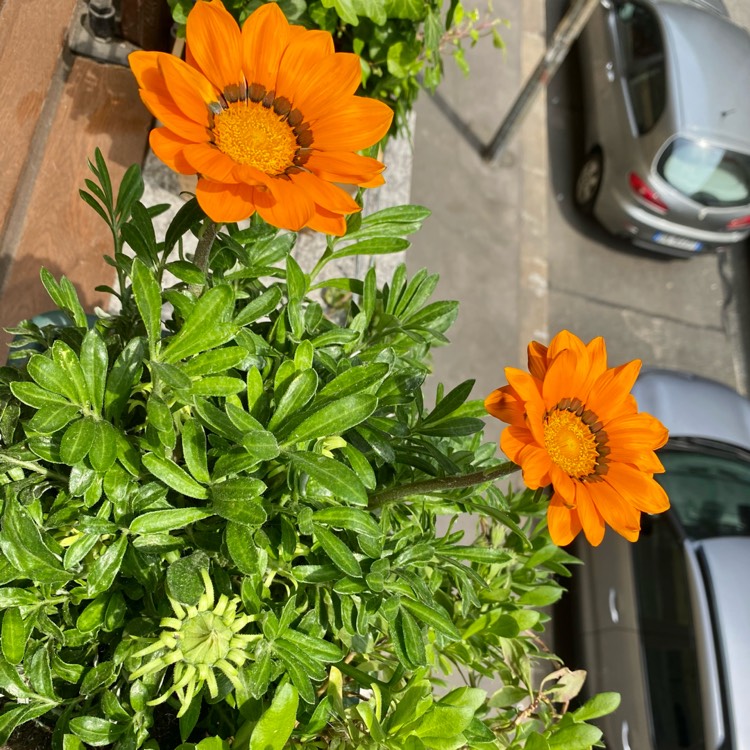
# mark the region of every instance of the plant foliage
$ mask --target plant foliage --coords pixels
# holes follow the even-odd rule
[[[429,212],[415,205],[352,218],[349,235],[329,242],[315,270],[303,272],[292,253],[296,237],[255,220],[247,227],[230,226],[218,234],[205,272],[181,248],[184,235],[202,230],[194,199],[182,206],[162,240],[156,239],[137,167],[128,172],[116,197],[99,152],[85,198],[112,227],[121,312],[90,321],[69,281],[42,272],[43,282],[59,310],[61,323],[41,328],[29,321],[16,329],[15,365],[0,369],[0,608],[3,612],[0,636],[0,744],[24,723],[35,720],[50,728],[54,750],[88,747],[262,750],[313,747],[413,750],[587,748],[602,734],[585,721],[614,709],[617,697],[602,695],[570,714],[562,709],[580,689],[581,675],[559,668],[540,640],[549,616],[540,609],[558,599],[573,558],[550,543],[542,518],[547,501],[538,493],[499,490],[493,483],[427,490],[423,484],[496,467],[495,446],[482,441],[482,405],[468,399],[472,382],[437,390],[434,406],[423,393],[430,347],[443,344],[457,304],[430,300],[437,278],[422,270],[410,277],[402,264],[381,290],[372,267],[362,279],[317,280],[317,273],[331,258],[400,251]],[[326,286],[344,294],[339,324],[328,317],[315,292]],[[476,521],[479,532],[465,536],[460,518]],[[540,685],[531,668],[535,663],[550,675]],[[503,686],[487,691],[479,686],[483,677]],[[178,280],[167,287],[166,271]]]

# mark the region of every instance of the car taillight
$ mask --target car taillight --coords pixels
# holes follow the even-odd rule
[[[726,228],[729,230],[733,230],[744,229],[750,227],[750,215],[733,219],[727,223]]]
[[[632,190],[638,195],[655,208],[662,212],[666,212],[668,208],[667,206],[652,188],[650,188],[644,180],[640,176],[633,172],[629,173],[629,183]]]

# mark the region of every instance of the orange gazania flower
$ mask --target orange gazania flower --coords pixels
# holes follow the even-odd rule
[[[668,436],[666,428],[651,415],[638,412],[635,400],[630,391],[640,370],[640,359],[615,368],[607,368],[605,343],[600,337],[586,345],[569,331],[562,331],[551,342],[549,348],[533,341],[528,348],[529,373],[509,367],[505,371],[509,385],[495,390],[485,401],[487,412],[511,425],[503,431],[500,442],[503,452],[522,468],[525,483],[532,490],[552,484],[554,491],[547,513],[550,535],[555,544],[562,546],[570,543],[582,529],[591,545],[598,545],[604,539],[605,523],[631,542],[639,537],[641,512],[656,513],[664,511],[670,506],[666,493],[652,476],[665,470],[654,451],[664,445]]]
[[[354,153],[379,141],[389,129],[393,114],[385,103],[354,95],[362,78],[358,55],[334,52],[331,34],[290,25],[275,2],[264,4],[249,17],[241,30],[219,0],[198,0],[186,23],[186,61],[160,52],[135,52],[128,57],[145,105],[164,126],[152,130],[149,143],[158,157],[178,173],[199,175],[196,196],[205,213],[216,222],[238,222],[257,212],[270,224],[295,231],[305,227],[339,236],[345,233],[345,216],[360,209],[354,200],[333,182],[372,187],[381,184],[384,166],[377,160]]]

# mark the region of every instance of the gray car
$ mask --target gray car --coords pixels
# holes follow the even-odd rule
[[[610,233],[629,238],[634,244],[663,253],[685,256],[740,242],[750,234],[750,97],[746,96],[750,79],[750,34],[730,21],[720,0],[603,0],[580,36],[580,56],[584,90],[586,157],[575,185],[575,202],[594,216]]]
[[[589,673],[587,685],[592,692],[619,691],[623,697],[619,710],[602,721],[606,745],[611,750],[750,750],[750,700],[746,681],[750,670],[750,402],[722,384],[681,373],[655,370],[643,372],[634,390],[640,409],[661,418],[670,431],[670,441],[659,453],[667,471],[658,477],[669,494],[673,509],[657,517],[643,516],[640,541],[632,545],[610,530],[598,549],[580,543],[574,551],[584,562],[572,584],[573,632],[579,647],[576,659]]]

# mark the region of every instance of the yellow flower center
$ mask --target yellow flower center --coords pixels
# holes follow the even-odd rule
[[[216,146],[224,153],[239,164],[251,166],[269,175],[280,175],[295,164],[295,159],[299,146],[297,136],[285,117],[280,117],[273,107],[266,107],[261,102],[241,101],[229,102],[228,107],[214,116],[213,133]]]
[[[549,412],[545,418],[543,427],[545,447],[552,461],[571,477],[579,479],[585,478],[594,479],[594,475],[607,472],[604,457],[609,452],[606,446],[607,435],[601,428],[601,424],[592,412],[584,409],[579,401],[568,402],[560,404]]]

